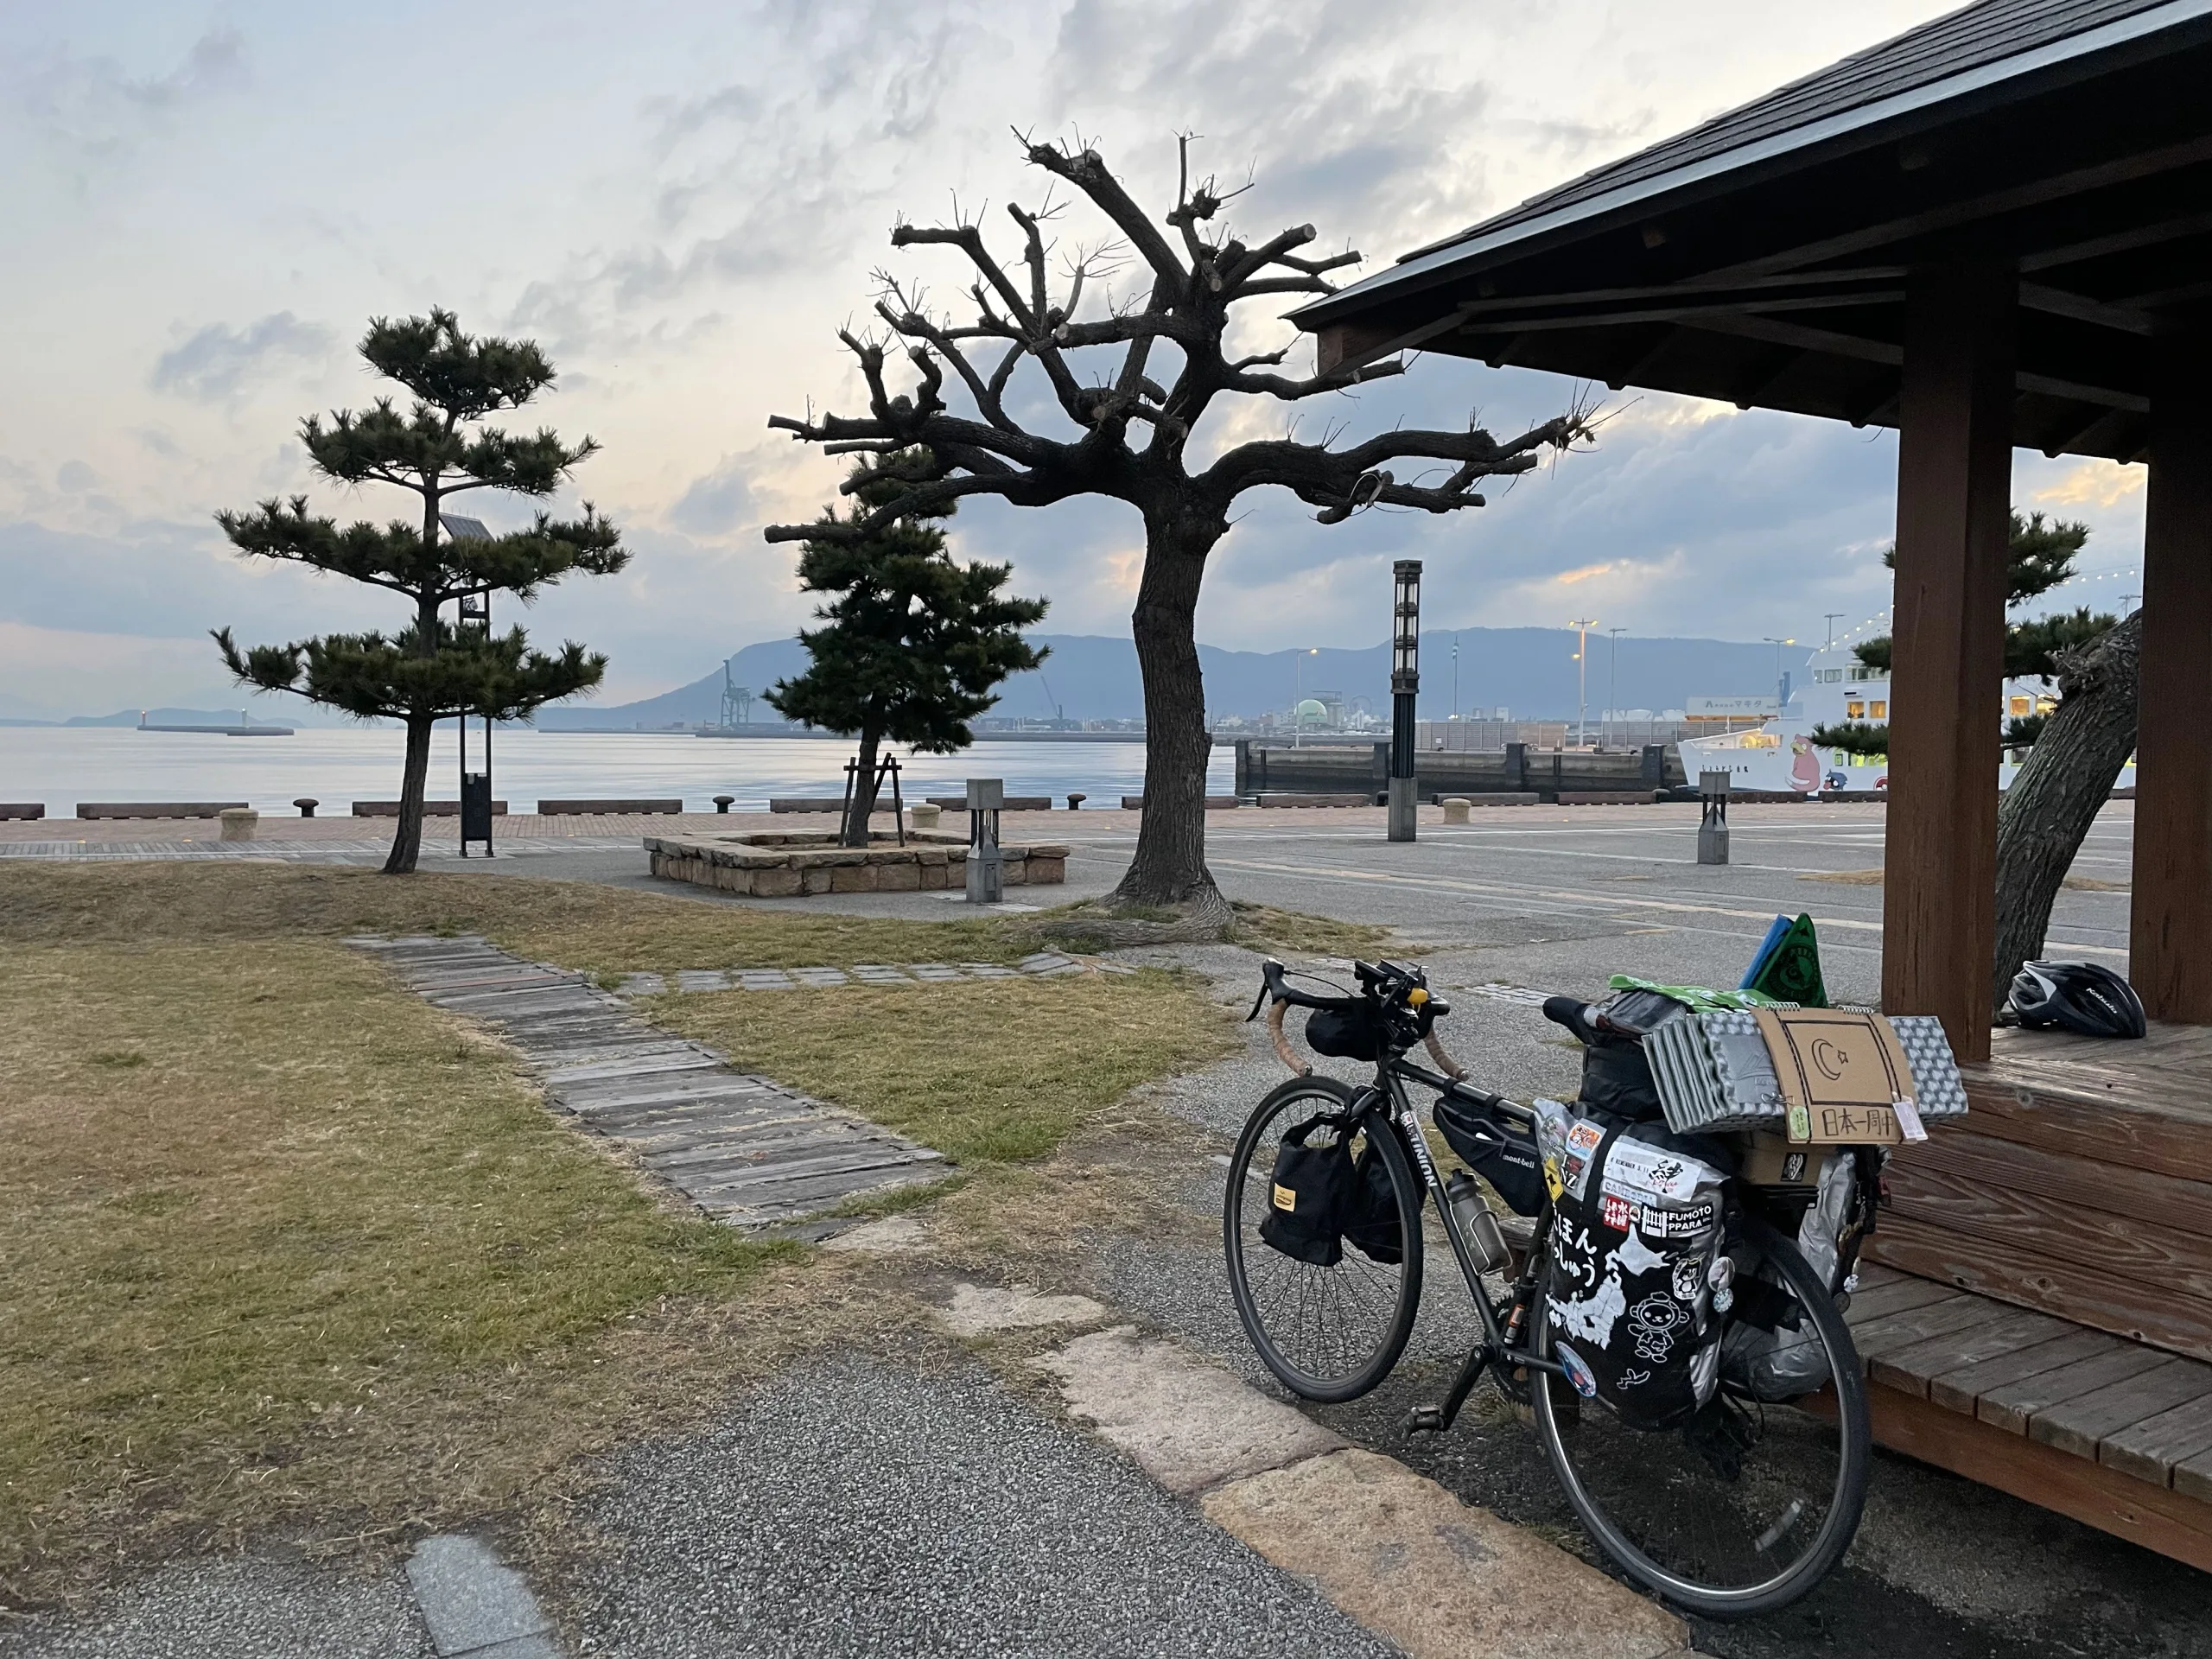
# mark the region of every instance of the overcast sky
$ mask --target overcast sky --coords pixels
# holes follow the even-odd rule
[[[1176,132],[1197,133],[1205,165],[1255,184],[1230,217],[1254,235],[1306,220],[1370,266],[1947,9],[1922,0],[1678,0],[1673,4],[1388,0],[669,4],[132,5],[18,0],[0,10],[0,716],[230,697],[204,630],[227,622],[255,641],[398,621],[390,597],[231,558],[209,515],[279,491],[310,490],[323,510],[385,519],[412,499],[373,487],[352,500],[310,479],[293,431],[307,411],[363,403],[378,390],[353,351],[366,317],[454,307],[469,328],[536,336],[562,372],[534,416],[604,443],[575,489],[622,524],[638,556],[625,575],[549,594],[531,625],[609,652],[608,701],[692,680],[739,645],[792,632],[808,608],[761,524],[812,514],[835,487],[835,466],[766,431],[770,412],[861,405],[834,329],[865,312],[876,266],[957,294],[959,271],[941,250],[892,254],[889,226],[984,207],[987,234],[1010,248],[1002,203],[1039,197],[1009,129],[1085,135],[1152,204],[1172,199]],[[1431,626],[1556,624],[1583,615],[1639,633],[1819,639],[1830,611],[1848,628],[1885,602],[1895,441],[1813,421],[1624,393],[1599,445],[1452,519],[1374,513],[1326,529],[1287,496],[1258,497],[1214,556],[1199,637],[1242,649],[1370,644],[1387,632],[1389,560],[1424,556]],[[1019,590],[1051,598],[1051,631],[1126,634],[1141,539],[1130,510],[1095,501],[1039,511],[970,506],[956,523],[963,551],[1014,561]],[[1547,377],[1428,358],[1405,378],[1315,413],[1362,430],[1404,418],[1516,428],[1562,407],[1573,387]],[[2015,500],[2091,521],[2088,569],[2123,571],[2139,560],[2142,469],[2016,457]],[[2133,584],[2119,575],[2058,597],[2112,605]],[[495,526],[520,521],[524,503],[474,497]],[[1249,334],[1277,344],[1292,331],[1261,313]]]

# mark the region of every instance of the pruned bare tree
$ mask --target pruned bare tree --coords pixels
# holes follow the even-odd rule
[[[839,333],[864,376],[869,407],[862,416],[772,416],[769,424],[830,453],[885,456],[882,474],[863,469],[842,486],[849,495],[886,475],[907,479],[911,487],[868,518],[839,527],[850,537],[965,497],[992,496],[1027,507],[1096,494],[1127,502],[1142,515],[1147,550],[1132,620],[1144,691],[1147,734],[1145,810],[1133,862],[1111,898],[1122,905],[1172,908],[1217,927],[1229,915],[1205,864],[1204,802],[1210,742],[1193,620],[1207,556],[1227,533],[1237,498],[1265,486],[1287,489],[1332,524],[1365,510],[1392,507],[1445,513],[1484,505],[1483,480],[1526,472],[1590,430],[1583,406],[1504,441],[1472,422],[1462,430],[1395,429],[1339,447],[1334,428],[1313,442],[1285,435],[1233,445],[1193,469],[1190,450],[1202,420],[1224,396],[1264,397],[1293,405],[1402,371],[1402,360],[1300,378],[1279,372],[1291,347],[1230,358],[1233,308],[1251,302],[1334,292],[1329,274],[1359,263],[1357,252],[1308,257],[1315,229],[1300,225],[1250,245],[1216,222],[1232,192],[1191,177],[1185,137],[1176,206],[1155,224],[1091,147],[1022,141],[1027,162],[1079,194],[1112,226],[1111,239],[1054,257],[1061,206],[1007,207],[1021,239],[1018,260],[1001,261],[974,219],[893,227],[893,247],[946,246],[968,261],[972,322],[931,312],[924,292],[886,271],[876,272],[875,327]],[[1016,416],[1008,394],[1025,364],[1041,372],[1068,431],[1051,436]],[[770,526],[769,542],[819,538],[829,531],[818,524]],[[1118,353],[1109,376],[1078,372],[1077,353]],[[895,391],[887,373],[893,353],[904,354],[915,378]],[[1133,265],[1134,291],[1117,300],[1107,283]]]

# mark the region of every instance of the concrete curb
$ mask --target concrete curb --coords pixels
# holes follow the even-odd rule
[[[1670,1612],[1550,1543],[1471,1505],[1395,1459],[1349,1446],[1338,1434],[1168,1341],[1144,1341],[1127,1325],[1077,1338],[1031,1363],[1058,1379],[1066,1407],[1167,1491],[1196,1499],[1208,1517],[1278,1567],[1311,1580],[1345,1614],[1418,1659],[1480,1654],[1541,1659],[1659,1659],[1688,1651],[1688,1627]]]
[[[476,1538],[456,1534],[430,1536],[419,1543],[405,1566],[406,1578],[442,1659],[563,1659],[562,1650],[552,1634],[553,1625],[520,1573],[502,1562],[490,1548]]]

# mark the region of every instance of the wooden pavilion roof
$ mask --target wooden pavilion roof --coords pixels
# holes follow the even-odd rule
[[[2212,306],[2212,0],[1981,0],[1492,217],[1295,315],[1318,340],[1324,367],[1417,349],[1762,407],[1885,426],[1897,420],[1905,270],[1965,251],[2017,257],[2021,275],[2015,443],[2044,451],[2137,460],[2145,448],[2154,337],[2171,317]]]

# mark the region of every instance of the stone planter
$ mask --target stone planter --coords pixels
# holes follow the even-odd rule
[[[892,836],[877,836],[866,849],[838,847],[834,834],[761,831],[732,835],[648,837],[645,841],[652,875],[754,897],[804,897],[845,893],[960,890],[965,887],[966,837],[944,832],[911,831],[903,848]],[[1002,845],[1005,886],[1062,884],[1068,848],[1061,844]]]
[[[256,839],[258,813],[252,809],[234,807],[222,810],[219,815],[220,825],[219,838],[221,842],[251,842]]]

